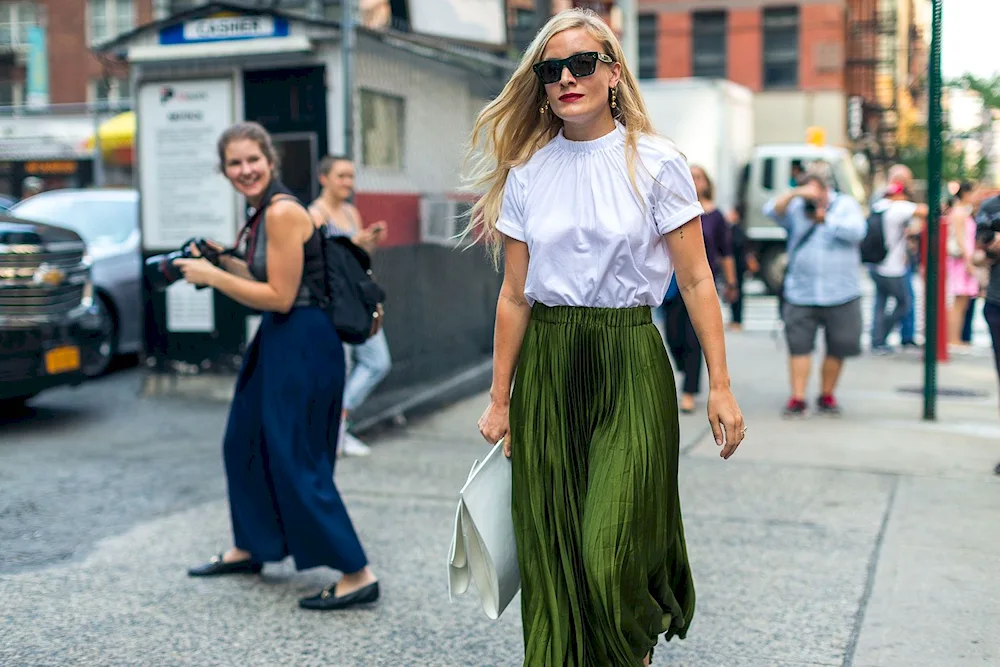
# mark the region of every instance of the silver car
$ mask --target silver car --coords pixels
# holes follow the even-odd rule
[[[10,212],[21,218],[69,228],[77,232],[87,244],[87,251],[93,262],[92,273],[95,289],[95,302],[102,316],[101,343],[96,347],[101,357],[91,368],[88,374],[94,376],[104,373],[116,355],[139,352],[143,345],[143,309],[138,192],[130,189],[61,189],[41,193],[16,203]]]

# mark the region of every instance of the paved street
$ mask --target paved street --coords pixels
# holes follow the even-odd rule
[[[338,462],[337,477],[384,590],[376,608],[337,615],[299,611],[295,600],[329,582],[335,573],[322,569],[296,573],[289,562],[269,565],[261,577],[190,580],[184,570],[228,546],[229,530],[219,445],[226,405],[137,397],[138,370],[126,370],[78,390],[55,390],[37,401],[33,415],[0,426],[0,665],[518,665],[521,653],[520,615],[516,602],[497,623],[485,619],[472,594],[448,601],[445,565],[456,493],[475,458],[487,452],[474,427],[486,397],[481,395],[374,438],[372,457]],[[1000,532],[1000,481],[991,472],[1000,457],[1000,427],[993,365],[986,355],[956,358],[939,372],[941,388],[966,390],[967,396],[941,398],[938,423],[919,422],[922,369],[918,356],[858,360],[849,366],[841,394],[845,418],[783,421],[778,414],[786,395],[784,359],[775,341],[762,332],[729,335],[731,374],[749,426],[748,440],[734,460],[721,462],[701,416],[682,418],[681,498],[699,601],[689,639],[659,648],[654,665],[749,667],[813,665],[935,667],[995,664],[1000,651]]]

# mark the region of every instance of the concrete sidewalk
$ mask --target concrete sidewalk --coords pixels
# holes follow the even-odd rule
[[[783,421],[779,412],[787,396],[784,352],[767,336],[739,333],[728,337],[731,374],[749,426],[748,439],[734,459],[721,461],[702,414],[682,417],[681,501],[699,605],[687,640],[660,646],[654,665],[750,667],[809,665],[940,667],[999,664],[1000,658],[1000,481],[991,474],[1000,457],[996,381],[991,360],[983,357],[958,358],[940,370],[940,385],[979,394],[940,400],[938,423],[920,422],[921,395],[907,391],[921,385],[922,371],[918,358],[863,358],[849,364],[840,396],[845,417]],[[289,562],[267,566],[262,577],[190,580],[184,569],[229,546],[228,506],[223,498],[187,511],[150,518],[127,533],[103,541],[84,561],[0,577],[0,665],[397,665],[520,665],[522,641],[517,600],[497,623],[485,618],[472,594],[448,601],[445,564],[457,493],[474,459],[487,451],[474,426],[487,400],[483,394],[382,436],[370,458],[339,461],[337,478],[383,587],[383,600],[374,609],[329,615],[300,611],[295,600],[329,582],[335,573],[321,569],[296,573]],[[216,452],[219,442],[206,439],[204,447]]]

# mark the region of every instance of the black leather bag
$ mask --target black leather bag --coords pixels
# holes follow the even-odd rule
[[[372,277],[370,256],[364,249],[353,243],[349,237],[330,230],[327,225],[320,228],[323,249],[325,298],[322,305],[329,314],[342,341],[349,344],[362,344],[378,330],[380,314],[379,308],[387,295]]]

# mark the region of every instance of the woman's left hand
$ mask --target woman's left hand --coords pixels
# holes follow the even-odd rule
[[[727,459],[731,457],[744,438],[746,430],[743,416],[730,388],[710,389],[708,400],[708,416],[717,445],[724,447],[721,453],[722,458]]]
[[[213,280],[222,270],[203,258],[192,258],[188,259],[176,259],[172,263],[179,268],[187,282],[197,286],[211,286]]]

